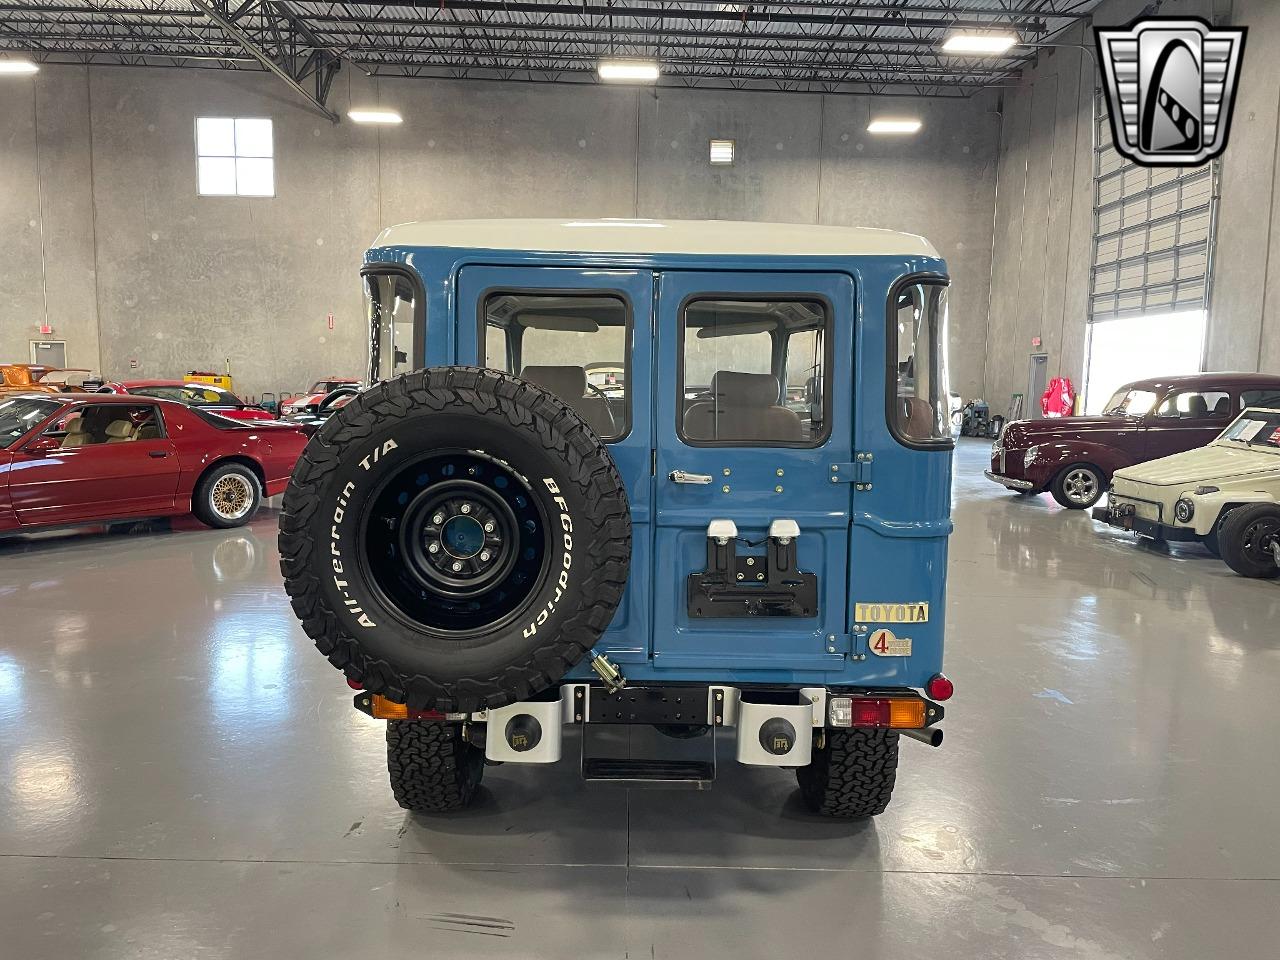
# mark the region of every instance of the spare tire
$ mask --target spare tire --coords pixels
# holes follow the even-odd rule
[[[542,387],[493,370],[458,366],[426,369],[375,385],[338,410],[307,444],[284,496],[280,525],[281,568],[294,611],[321,652],[353,682],[412,708],[468,712],[524,700],[554,684],[591,649],[611,621],[627,581],[631,542],[630,514],[624,485],[604,444],[572,409]]]

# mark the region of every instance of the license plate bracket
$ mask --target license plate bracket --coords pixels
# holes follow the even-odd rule
[[[692,686],[629,686],[612,693],[596,688],[590,689],[587,716],[588,723],[629,724],[708,724],[708,688]]]

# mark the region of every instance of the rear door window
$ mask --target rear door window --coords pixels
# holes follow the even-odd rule
[[[622,295],[567,292],[511,292],[491,292],[483,302],[484,365],[517,375],[552,392],[574,409],[603,440],[620,440],[629,431],[630,307]]]
[[[1270,389],[1248,390],[1241,392],[1241,408],[1247,408],[1254,407],[1270,409],[1280,409],[1280,388]]]
[[[1216,419],[1229,420],[1233,414],[1230,394],[1223,391],[1207,390],[1183,390],[1171,394],[1160,404],[1155,415],[1161,419],[1194,420]]]
[[[825,372],[828,365],[824,346],[829,340],[830,309],[823,301],[805,298],[746,299],[696,298],[686,303],[682,311],[681,419],[678,428],[682,440],[697,445],[748,445],[817,446],[826,439]]]

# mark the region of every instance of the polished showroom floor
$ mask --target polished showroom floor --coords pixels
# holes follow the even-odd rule
[[[189,524],[0,541],[0,956],[30,960],[86,958],[599,957],[1117,958],[1275,957],[1280,894],[1280,768],[1275,755],[1280,731],[1280,582],[1246,582],[1195,546],[1168,553],[1138,546],[1043,498],[1015,498],[981,478],[987,444],[964,440],[960,448],[950,575],[948,672],[957,682],[941,750],[904,740],[897,796],[887,815],[865,824],[824,823],[801,812],[791,774],[725,765],[711,793],[585,788],[571,762],[549,769],[490,767],[479,807],[454,818],[411,818],[394,805],[385,781],[382,726],[355,713],[342,678],[306,643],[280,591],[272,509],[241,531],[217,532]]]

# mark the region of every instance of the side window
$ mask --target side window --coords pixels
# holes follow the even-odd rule
[[[1241,409],[1253,407],[1272,409],[1280,409],[1280,389],[1261,389],[1259,390],[1246,390],[1241,393]]]
[[[75,448],[161,438],[164,434],[161,416],[156,406],[149,404],[90,404],[79,408],[79,415],[70,417],[53,425],[46,431],[46,435],[60,434],[60,449]]]
[[[1231,395],[1221,391],[1182,391],[1168,395],[1156,411],[1156,417],[1171,419],[1217,419],[1226,420],[1232,418]]]
[[[891,400],[889,423],[894,433],[909,444],[951,444],[947,355],[947,287],[941,283],[933,281],[910,283],[897,287],[890,306],[890,368]]]
[[[369,336],[369,350],[368,383],[372,384],[398,375],[414,369],[414,347],[417,318],[418,298],[413,282],[403,273],[381,273],[371,272],[364,275]]]
[[[544,387],[571,406],[603,440],[618,440],[629,431],[630,308],[620,295],[567,292],[545,293],[497,292],[487,295],[481,313],[485,366],[509,372]]]
[[[681,342],[682,361],[680,387],[683,405],[679,432],[682,439],[693,444],[749,444],[816,447],[826,439],[829,419],[825,396],[826,345],[829,341],[830,312],[824,302],[806,298],[751,300],[709,298],[689,300],[682,309]]]

